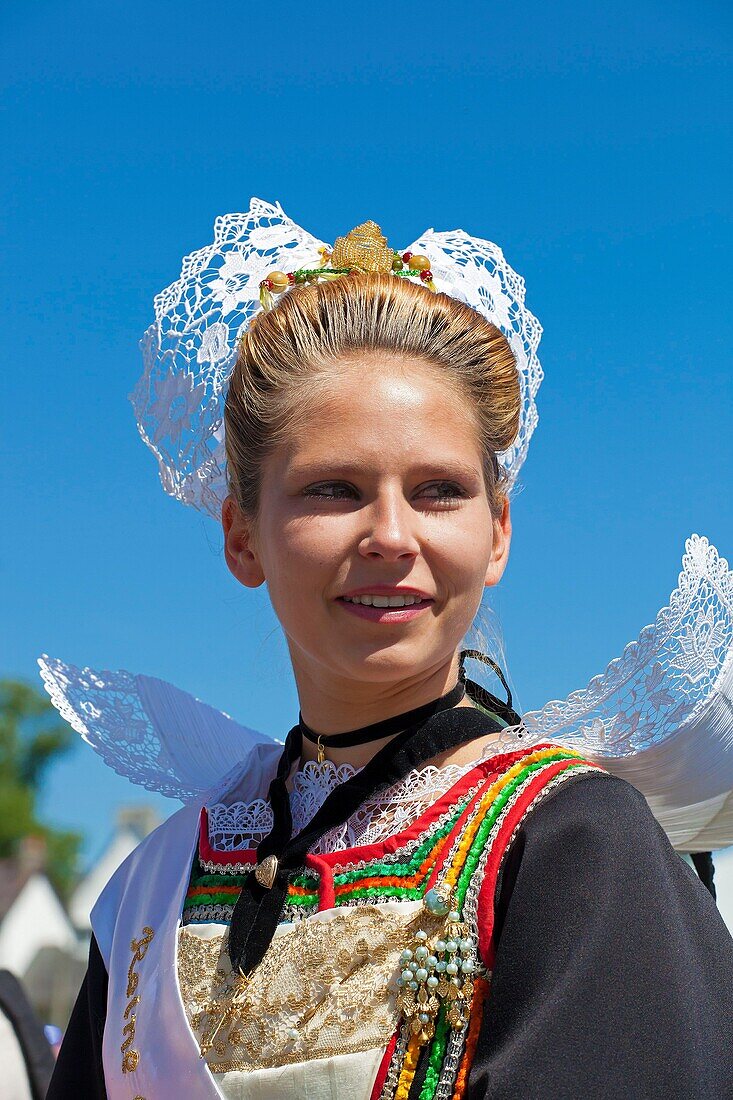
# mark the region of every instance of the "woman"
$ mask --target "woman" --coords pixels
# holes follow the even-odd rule
[[[525,400],[510,340],[484,314],[435,290],[427,257],[393,254],[371,222],[339,241],[324,267],[269,272],[261,286],[268,310],[243,332],[225,402],[229,491],[222,510],[226,562],[245,588],[265,584],[288,643],[302,713],[283,748],[257,750],[203,806],[187,806],[147,839],[112,879],[96,908],[89,972],[68,1031],[49,1096],[160,1098],[187,1096],[389,1098],[467,1097],[731,1097],[733,945],[710,896],[675,852],[638,791],[573,750],[549,743],[528,744],[517,713],[466,678],[461,648],[486,588],[498,584],[507,563],[512,532],[505,468],[499,460],[516,444]]]

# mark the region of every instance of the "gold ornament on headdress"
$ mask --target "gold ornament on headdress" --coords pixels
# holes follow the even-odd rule
[[[291,273],[272,271],[260,284],[260,302],[265,310],[269,310],[274,303],[274,296],[284,293],[292,286],[331,280],[345,275],[370,273],[389,274],[400,277],[419,278],[429,289],[435,291],[429,257],[406,252],[402,254],[390,248],[379,226],[374,221],[368,221],[351,230],[346,236],[337,238],[332,252],[324,248],[319,249],[320,262],[318,267],[300,269]]]
[[[379,226],[374,221],[368,221],[351,230],[347,235],[336,239],[331,258],[331,263],[334,268],[348,268],[366,273],[369,272],[387,274],[391,271],[395,253],[388,246]]]

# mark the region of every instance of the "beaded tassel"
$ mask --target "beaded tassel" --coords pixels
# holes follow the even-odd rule
[[[457,909],[452,908],[452,899],[435,888],[427,892],[424,901],[425,908],[432,914],[446,917],[442,934],[431,942],[425,930],[418,930],[415,934],[413,946],[404,950],[399,958],[403,968],[398,981],[397,1004],[418,1043],[423,1046],[435,1035],[435,1022],[442,1003],[446,1005],[446,1019],[455,1031],[466,1026],[467,1018],[464,1010],[473,995],[473,978],[476,968],[475,950],[466,925]]]

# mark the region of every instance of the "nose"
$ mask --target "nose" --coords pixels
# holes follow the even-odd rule
[[[359,543],[359,553],[367,558],[389,561],[411,560],[420,553],[420,544],[417,538],[416,529],[419,518],[401,492],[391,492],[376,499],[369,508],[364,510],[366,522],[364,533]]]

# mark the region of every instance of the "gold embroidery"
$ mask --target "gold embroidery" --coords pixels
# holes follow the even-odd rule
[[[140,1002],[141,998],[136,992],[139,984],[139,976],[135,969],[135,964],[143,960],[154,935],[154,930],[144,925],[140,940],[132,940],[130,946],[132,957],[128,970],[128,978],[126,990],[128,1001],[123,1016],[126,1022],[122,1030],[124,1038],[120,1048],[122,1056],[122,1073],[133,1072],[139,1064],[140,1054],[133,1046],[135,1040],[136,1022],[136,1013],[132,1011]],[[144,1098],[136,1098],[136,1100],[144,1100]]]
[[[232,976],[231,998],[228,1004],[225,1004],[218,1021],[213,1028],[211,1022],[207,1025],[206,1033],[202,1037],[200,1045],[201,1058],[204,1058],[215,1044],[217,1037],[222,1029],[228,1025],[235,1025],[245,994],[249,979],[241,972]],[[202,1011],[213,1019],[220,1008],[217,1002],[214,1000],[206,1003]],[[232,1039],[232,1035],[238,1036],[239,1032],[234,1026],[230,1031],[230,1041],[237,1043],[239,1038]]]
[[[248,1071],[372,1049],[388,1042],[400,1019],[396,999],[400,952],[419,927],[434,935],[444,922],[424,911],[397,904],[387,907],[376,905],[340,908],[326,919],[306,918],[274,939],[260,965],[246,981],[232,971],[227,952],[227,936],[203,939],[187,926],[179,932],[178,969],[181,992],[189,1022],[212,1072]]]

